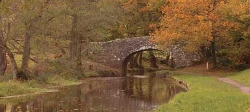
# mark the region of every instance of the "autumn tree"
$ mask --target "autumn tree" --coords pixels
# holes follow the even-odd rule
[[[209,49],[212,56],[213,67],[216,67],[217,62],[216,55],[216,42],[226,39],[227,33],[232,26],[231,22],[224,18],[220,13],[218,9],[225,2],[222,0],[196,0],[192,1],[186,0],[169,0],[166,5],[162,9],[162,13],[165,15],[161,19],[159,26],[155,27],[156,31],[152,34],[156,37],[152,40],[162,46],[160,47],[167,48],[173,45],[180,44],[185,45],[185,48],[190,51],[197,51],[201,48],[205,48]]]

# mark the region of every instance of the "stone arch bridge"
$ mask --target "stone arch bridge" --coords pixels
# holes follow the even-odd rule
[[[118,39],[110,41],[104,42],[92,42],[89,46],[89,56],[95,61],[110,67],[113,68],[120,70],[123,75],[126,75],[122,72],[124,72],[124,65],[127,58],[133,54],[137,52],[143,51],[154,50],[161,50],[153,43],[148,40],[153,37],[146,36],[144,37],[138,37],[122,39]],[[178,68],[192,65],[193,63],[201,60],[201,56],[200,53],[190,53],[184,50],[178,45],[174,46],[171,47],[168,52],[171,52],[173,59],[174,57],[175,67]]]

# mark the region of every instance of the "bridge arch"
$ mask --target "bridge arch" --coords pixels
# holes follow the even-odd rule
[[[127,72],[127,66],[131,58],[131,56],[133,56],[137,53],[145,51],[151,51],[155,50],[160,51],[158,49],[152,48],[147,48],[149,49],[144,49],[137,51],[135,51],[127,56],[123,61],[121,71],[122,76],[126,76]]]

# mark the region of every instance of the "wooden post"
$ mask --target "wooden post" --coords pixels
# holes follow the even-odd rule
[[[209,68],[209,63],[207,61],[206,66],[207,71]]]

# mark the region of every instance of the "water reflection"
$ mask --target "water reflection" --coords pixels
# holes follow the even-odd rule
[[[11,103],[0,105],[0,112],[72,112],[70,111],[79,112],[133,112],[148,111],[154,109],[158,105],[169,100],[176,94],[183,90],[166,79],[160,79],[152,77],[144,78],[126,77],[128,78],[95,78],[86,80],[82,85],[78,86],[74,86],[61,88],[61,91],[56,93],[49,93],[41,95],[36,96],[36,97],[26,101],[21,101],[15,104]]]
[[[173,96],[182,91],[184,91],[184,89],[174,83],[174,80],[170,79],[166,79],[154,78],[156,77],[151,75],[150,77],[146,78],[141,78],[127,77],[127,79],[125,82],[125,86],[123,86],[124,91],[125,89],[125,94],[130,95],[130,96],[142,101],[155,104],[158,104],[169,101]]]

